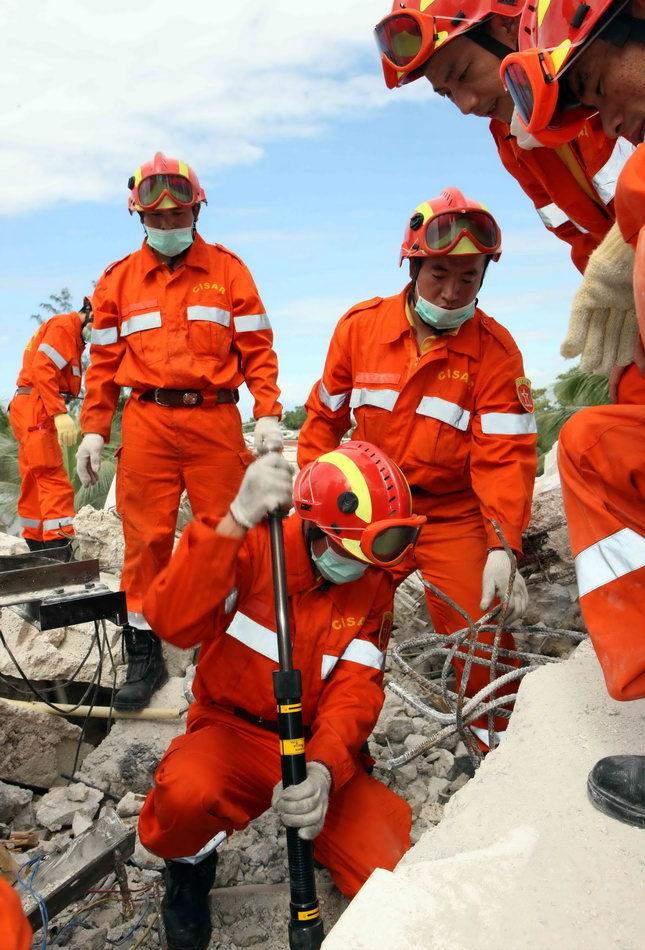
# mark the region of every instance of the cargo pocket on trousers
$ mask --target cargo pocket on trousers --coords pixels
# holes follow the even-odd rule
[[[63,464],[62,455],[55,428],[47,426],[37,426],[28,429],[24,445],[25,457],[28,465],[34,469],[46,469],[57,468]]]

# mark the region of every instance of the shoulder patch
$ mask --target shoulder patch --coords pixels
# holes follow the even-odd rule
[[[102,276],[106,276],[119,264],[127,260],[132,254],[129,254],[124,256],[124,257],[113,262],[108,265],[103,272]]]
[[[518,377],[515,381],[516,390],[520,403],[525,410],[530,413],[533,413],[535,409],[531,385],[531,380],[526,377]]]
[[[482,327],[492,336],[496,339],[508,354],[518,352],[518,346],[511,333],[502,325],[479,308],[477,308],[480,314]]]

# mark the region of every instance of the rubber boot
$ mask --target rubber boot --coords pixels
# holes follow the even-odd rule
[[[44,542],[31,539],[27,538],[24,538],[30,552],[34,553],[35,552],[42,551],[44,547]]]
[[[196,865],[175,861],[166,861],[165,882],[165,894],[161,904],[162,916],[169,950],[206,950],[209,944],[212,930],[210,914],[209,895],[215,879],[218,856],[216,850]]]
[[[168,675],[163,656],[161,642],[152,631],[136,629],[126,624],[122,629],[128,660],[128,664],[125,683],[117,692],[114,701],[114,708],[123,711],[136,711],[146,708],[153,693],[167,681]]]
[[[589,798],[595,807],[611,817],[628,824],[645,829],[645,755],[621,755],[607,757],[598,761],[589,774],[587,784]]]
[[[54,539],[48,541],[42,542],[42,549],[49,552],[56,557],[56,560],[67,563],[73,560],[73,553],[72,544],[69,539]]]

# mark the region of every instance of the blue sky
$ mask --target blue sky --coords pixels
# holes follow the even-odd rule
[[[78,303],[107,264],[135,249],[142,239],[138,219],[128,217],[126,181],[133,168],[158,148],[187,159],[197,168],[210,200],[199,221],[203,237],[229,246],[251,266],[273,324],[285,406],[301,403],[320,372],[334,323],[355,301],[399,291],[406,277],[398,268],[398,252],[405,223],[413,207],[451,184],[484,202],[498,218],[504,237],[503,259],[490,268],[479,304],[512,331],[524,354],[527,372],[537,386],[549,384],[565,365],[558,352],[578,278],[565,246],[545,230],[529,201],[500,165],[485,119],[466,118],[419,83],[400,92],[385,91],[369,29],[388,6],[379,0],[359,0],[340,38],[337,24],[348,5],[340,0],[325,0],[325,8],[288,19],[294,4],[276,0],[269,11],[254,0],[236,5],[238,17],[215,30],[213,6],[197,1],[194,12],[210,19],[176,55],[173,69],[162,61],[178,28],[170,2],[142,3],[141,22],[132,24],[123,1],[83,22],[84,36],[65,26],[83,11],[80,0],[68,0],[56,20],[52,11],[33,41],[42,52],[36,76],[2,76],[3,112],[8,135],[0,170],[0,401],[10,398],[25,342],[35,327],[29,316],[48,295],[68,285]],[[22,20],[35,12],[35,2],[11,3],[9,22],[19,45]],[[97,48],[96,39],[109,27],[115,38]],[[251,413],[247,397],[241,407],[245,418]]]

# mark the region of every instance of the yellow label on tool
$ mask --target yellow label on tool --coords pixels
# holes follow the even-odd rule
[[[304,921],[316,919],[320,916],[320,909],[321,908],[317,907],[313,909],[306,911],[298,911],[298,919]]]
[[[305,742],[304,738],[281,740],[280,745],[282,754],[287,755],[294,755],[303,754],[305,751]]]
[[[293,703],[295,704],[280,705],[278,708],[279,712],[284,714],[291,713],[302,712],[302,703]]]

